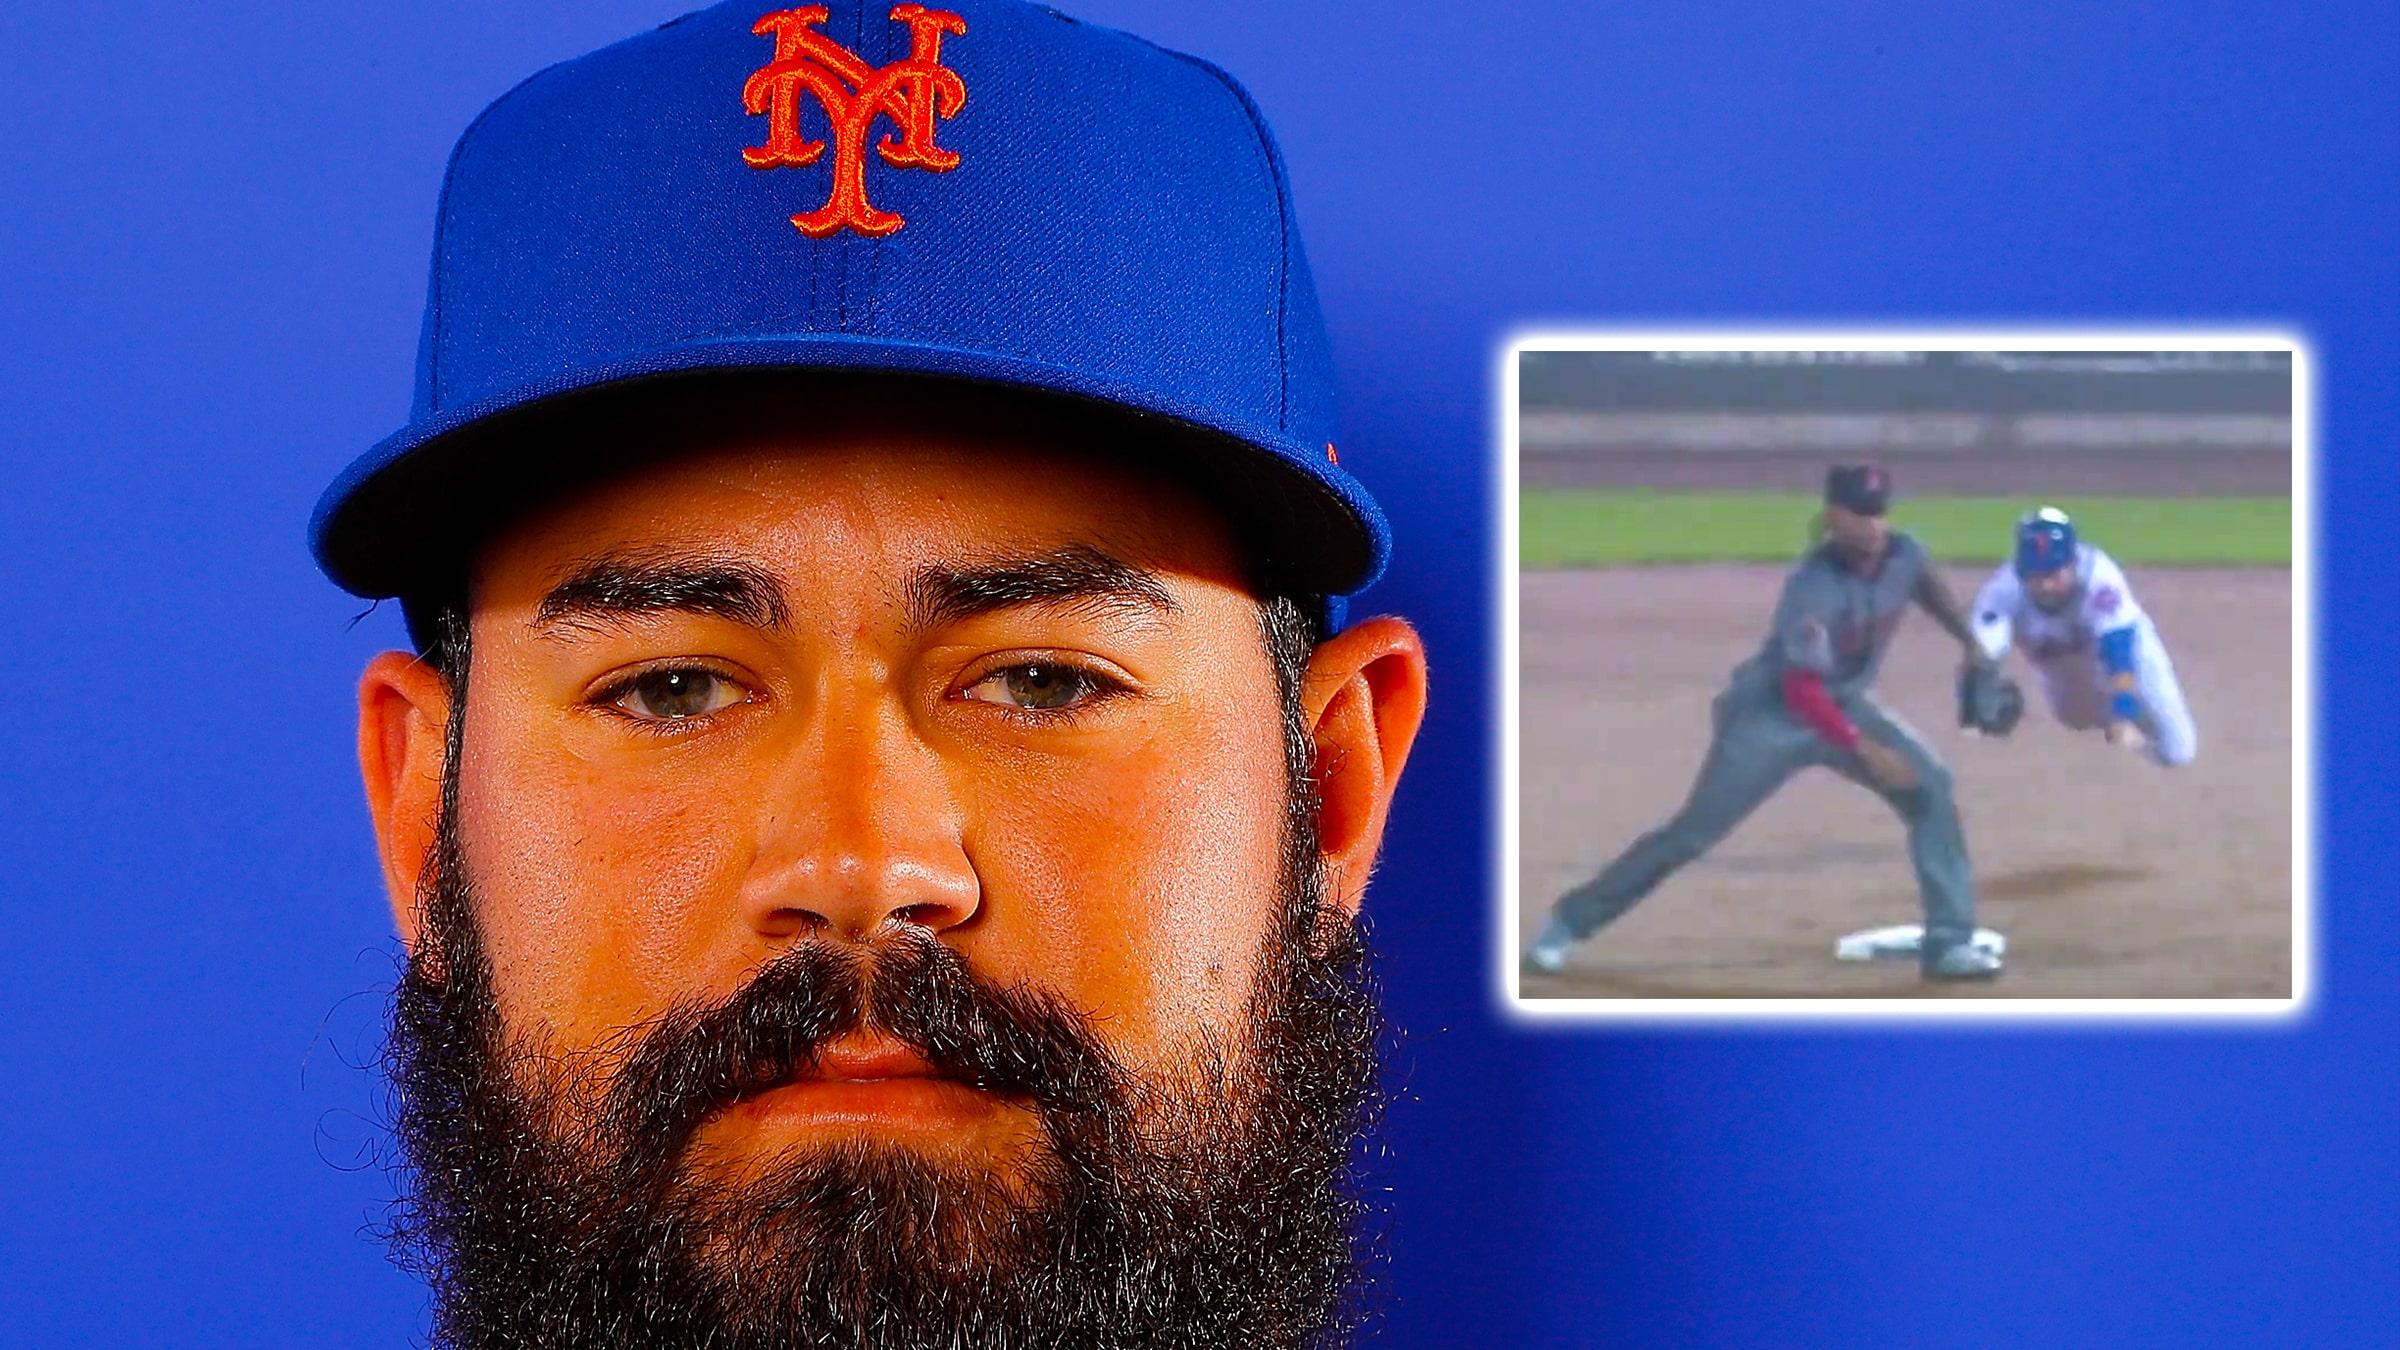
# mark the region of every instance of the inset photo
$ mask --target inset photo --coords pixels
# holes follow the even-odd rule
[[[2199,333],[1762,333],[1534,334],[1505,355],[1502,803],[1500,986],[1521,1014],[1572,1017],[2278,1017],[2305,1005],[2310,976],[2308,368],[2305,348],[2286,334]]]

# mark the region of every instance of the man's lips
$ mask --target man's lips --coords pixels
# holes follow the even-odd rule
[[[725,1114],[749,1124],[787,1128],[832,1127],[872,1127],[884,1130],[953,1130],[983,1120],[1007,1104],[1005,1099],[942,1075],[920,1052],[892,1038],[852,1034],[820,1046],[813,1064],[802,1066],[792,1079],[741,1100]]]

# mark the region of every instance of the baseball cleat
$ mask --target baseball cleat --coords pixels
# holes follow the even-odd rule
[[[1531,946],[1522,956],[1522,968],[1527,974],[1555,975],[1561,973],[1567,954],[1577,938],[1553,915]]]
[[[1959,982],[1992,980],[2001,975],[2005,962],[1997,952],[1963,941],[1924,958],[1921,967],[1922,979],[1936,982]]]

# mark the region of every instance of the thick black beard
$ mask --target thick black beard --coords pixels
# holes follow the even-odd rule
[[[876,949],[813,941],[792,949],[724,1005],[686,1010],[631,1032],[614,1051],[561,1059],[501,1027],[450,798],[444,810],[420,943],[395,994],[389,1055],[396,1134],[408,1161],[390,1232],[397,1257],[433,1286],[435,1345],[465,1350],[493,1347],[941,1347],[1300,1347],[1344,1344],[1362,1320],[1372,1238],[1358,1163],[1384,1107],[1378,1073],[1384,1030],[1361,925],[1324,904],[1309,803],[1294,798],[1276,923],[1262,951],[1246,1046],[1206,1046],[1177,1074],[1144,1081],[1118,1064],[1081,1015],[1041,989],[982,984],[950,948],[923,938]],[[728,1186],[692,1174],[686,1145],[713,1111],[786,1079],[827,1039],[865,1025],[905,1041],[951,1077],[1032,1104],[1050,1145],[1026,1178],[941,1169],[908,1148],[867,1143],[784,1158],[766,1180]]]

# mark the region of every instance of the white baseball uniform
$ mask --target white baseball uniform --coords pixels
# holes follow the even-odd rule
[[[2197,732],[2166,650],[2151,619],[2138,604],[2121,568],[2096,545],[2077,543],[2077,592],[2057,611],[2043,610],[2026,594],[2012,564],[2004,563],[1979,592],[1971,618],[1976,640],[1987,655],[1998,660],[2014,645],[2023,651],[2058,722],[2077,731],[2105,728],[2111,719],[2112,682],[2099,654],[2102,636],[2131,628],[2139,710],[2136,722],[2150,742],[2150,755],[2164,766],[2189,764],[2197,752]]]

